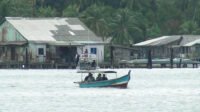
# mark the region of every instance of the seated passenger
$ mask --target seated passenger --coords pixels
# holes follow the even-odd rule
[[[94,78],[92,73],[89,73],[88,76],[85,77],[84,81],[86,82],[90,82],[95,81],[95,78]]]
[[[103,80],[108,80],[108,79],[104,73],[102,79]]]
[[[99,73],[96,79],[96,81],[101,81],[102,79],[101,74]]]

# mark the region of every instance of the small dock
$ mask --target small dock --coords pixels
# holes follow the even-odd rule
[[[0,69],[37,69],[74,69],[76,68],[76,64],[74,63],[28,63],[28,64],[21,62],[0,62]],[[151,68],[197,68],[200,66],[200,62],[199,61],[195,61],[188,59],[183,59],[175,58],[177,59],[173,59],[173,63],[172,64],[170,59],[152,59],[152,63]],[[148,59],[136,59],[132,60],[123,60],[117,63],[114,63],[112,64],[109,62],[100,63],[99,66],[101,68],[149,68],[149,63]]]
[[[171,68],[169,67],[174,68],[198,68],[198,67],[200,64],[200,62],[199,61],[195,61],[188,59],[184,59],[176,58],[172,60],[171,61],[169,57],[168,59],[152,59],[151,63],[152,68]],[[122,60],[120,63],[120,65],[123,69],[123,67],[138,68],[148,68],[149,61],[147,60],[149,59],[133,59],[135,60],[126,61],[128,60]]]
[[[1,62],[0,65],[0,69],[29,69],[27,68],[34,69],[74,69],[76,68],[74,63],[30,63],[28,64],[20,62],[9,62],[5,63]]]

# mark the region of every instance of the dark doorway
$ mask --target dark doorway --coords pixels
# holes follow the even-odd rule
[[[76,51],[77,53],[77,48],[76,47],[72,47],[68,46],[69,47],[58,47],[57,50],[57,54],[59,58],[60,56],[60,62],[63,63],[73,63],[75,59]]]
[[[16,51],[15,47],[11,47],[11,59],[12,61],[15,60]]]

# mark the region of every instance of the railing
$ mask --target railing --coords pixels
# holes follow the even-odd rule
[[[80,61],[90,61],[97,60],[97,58],[96,54],[81,54],[80,57]]]

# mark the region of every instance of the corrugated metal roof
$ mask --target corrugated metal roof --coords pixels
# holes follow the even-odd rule
[[[178,36],[172,37],[168,36],[164,36],[167,37],[167,38],[162,39],[158,41],[154,42],[149,45],[153,46],[160,46],[165,45],[178,40],[182,37]]]
[[[192,46],[196,44],[200,44],[200,35],[181,35],[183,36],[179,35],[174,35],[172,36],[164,36],[149,40],[139,43],[135,44],[135,46],[157,46],[166,45],[173,42],[178,41],[180,41],[178,46]]]
[[[66,42],[73,41],[85,41],[89,40],[93,41],[97,43],[102,43],[102,39],[98,37],[89,29],[77,18],[31,18],[11,17],[6,17],[6,20],[15,27],[15,29],[21,33],[28,41],[39,42],[46,42],[55,43],[59,41],[68,41]]]
[[[182,46],[192,46],[196,44],[200,44],[200,35],[185,35],[184,34],[183,39],[180,44]]]
[[[146,41],[135,44],[135,46],[142,46],[149,45],[154,42],[156,42],[163,39],[168,38],[168,36],[164,36],[157,38],[148,40]]]
[[[200,44],[200,39],[193,41],[182,46],[192,46],[196,44]]]

